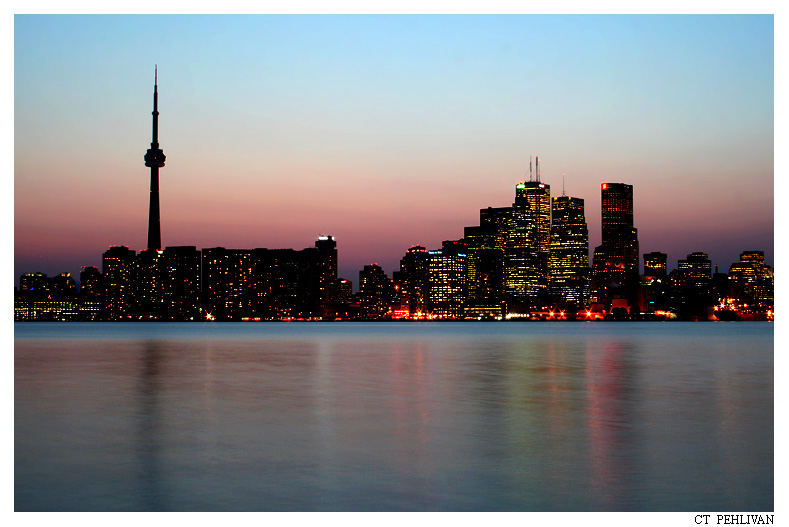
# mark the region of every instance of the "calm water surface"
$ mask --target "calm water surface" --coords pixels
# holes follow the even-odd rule
[[[15,323],[15,510],[576,510],[773,511],[773,326],[768,323],[389,323],[207,324]]]

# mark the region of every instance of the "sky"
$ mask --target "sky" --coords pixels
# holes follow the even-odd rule
[[[600,183],[623,182],[634,186],[634,216],[641,252],[666,251],[671,269],[690,252],[705,251],[724,273],[743,250],[763,250],[773,264],[774,88],[773,16],[764,15],[636,16],[613,15],[297,16],[227,15],[15,15],[14,20],[14,272],[77,273],[82,265],[101,265],[101,254],[112,244],[140,250],[146,246],[150,174],[142,158],[150,144],[154,63],[159,65],[159,141],[168,161],[160,171],[162,245],[240,248],[312,247],[318,235],[331,234],[337,239],[340,276],[357,282],[361,266],[377,261],[389,275],[411,244],[440,249],[441,241],[463,237],[463,226],[478,225],[480,207],[511,205],[517,183],[528,178],[529,157],[539,155],[542,177],[554,195],[565,194],[585,198],[591,252],[600,242]]]

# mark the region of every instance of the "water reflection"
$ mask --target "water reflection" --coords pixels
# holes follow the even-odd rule
[[[576,324],[563,334],[547,325],[509,325],[484,335],[490,326],[458,325],[431,336],[365,326],[362,333],[345,336],[318,328],[309,336],[270,326],[256,338],[231,339],[143,338],[118,342],[86,339],[17,341],[15,348],[15,502],[18,509],[265,510],[641,510],[772,509],[772,391],[763,388],[772,378],[772,336],[702,335],[709,348],[682,344],[692,339],[644,333],[654,326],[598,326],[581,335]],[[682,331],[706,331],[703,326],[677,326]],[[752,430],[766,424],[769,433],[762,438]]]
[[[158,399],[160,381],[159,376],[164,358],[160,342],[149,340],[143,343],[140,358],[137,392],[137,436],[134,445],[137,459],[139,486],[138,497],[140,501],[138,508],[142,510],[158,511],[167,510],[165,491],[161,483],[164,476],[161,471],[159,460],[161,435],[165,432],[161,427],[161,418]]]

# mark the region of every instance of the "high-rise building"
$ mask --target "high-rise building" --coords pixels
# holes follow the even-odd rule
[[[667,273],[667,254],[660,252],[652,252],[643,254],[644,264],[644,275],[656,277],[665,277]]]
[[[410,247],[405,255],[400,261],[400,271],[398,275],[399,279],[400,291],[406,301],[408,310],[411,315],[419,313],[425,313],[427,309],[428,281],[428,263],[429,257],[427,249],[419,245],[415,245]]]
[[[228,249],[221,247],[202,249],[202,274],[201,279],[203,306],[208,318],[218,320],[238,320],[253,315],[253,250],[244,250]]]
[[[467,292],[466,284],[467,268],[466,254],[459,252],[451,244],[441,250],[433,250],[428,252],[429,257],[428,264],[428,310],[434,316],[441,318],[463,318]]]
[[[329,306],[335,302],[336,293],[334,289],[337,278],[337,251],[336,242],[332,236],[321,235],[315,243],[315,247],[317,250],[317,260],[315,263],[315,283],[317,300],[316,313],[325,316],[328,314]]]
[[[512,207],[510,207],[505,229],[506,237],[504,271],[504,284],[505,292],[511,311],[515,305],[523,306],[515,309],[520,310],[537,303],[538,299],[547,287],[546,273],[542,271],[541,257],[547,256],[547,247],[544,253],[540,252],[540,236],[541,231],[538,227],[538,214],[531,204],[539,197],[540,207],[545,194],[538,195],[534,192],[529,192],[535,187],[528,187],[522,182],[516,185],[516,197]]]
[[[148,237],[148,250],[161,250],[160,216],[159,205],[159,168],[165,166],[165,161],[166,157],[159,146],[158,139],[158,68],[155,68],[155,79],[153,99],[152,126],[152,139],[151,146],[147,151],[144,157],[145,166],[151,168]]]
[[[338,279],[336,289],[337,293],[336,302],[340,304],[350,304],[353,300],[353,296],[352,281],[345,279]]]
[[[743,251],[740,256],[740,261],[732,264],[729,270],[729,288],[733,297],[743,303],[759,306],[766,308],[771,307],[774,303],[774,274],[772,268],[765,264],[764,251]]]
[[[705,320],[711,317],[712,306],[716,301],[712,294],[712,266],[707,254],[702,252],[695,252],[687,255],[686,259],[678,261],[677,269],[669,277],[672,290],[672,299],[673,311],[677,313],[680,318],[691,320]]]
[[[112,246],[102,255],[102,271],[104,286],[104,306],[106,310],[105,316],[110,320],[117,320],[129,318],[130,310],[133,300],[134,279],[136,275],[136,252],[125,246]]]
[[[531,213],[534,231],[534,243],[537,249],[538,267],[540,274],[540,279],[544,284],[547,280],[548,268],[548,260],[550,248],[551,210],[550,185],[538,181],[526,181],[516,186],[516,196],[513,208],[520,206],[527,202]]]
[[[163,251],[154,249],[146,249],[138,253],[133,281],[134,304],[132,310],[139,319],[147,319],[160,320],[166,316],[166,307],[164,301],[164,293],[165,271],[163,267]]]
[[[83,266],[80,273],[80,286],[79,293],[81,297],[92,299],[100,299],[102,295],[103,285],[103,278],[98,268],[94,266]]]
[[[678,260],[678,264],[677,268],[679,277],[683,284],[695,290],[700,291],[707,292],[711,283],[712,266],[707,254],[703,252],[695,252],[687,255],[686,260]]]
[[[563,305],[583,306],[589,302],[589,291],[588,230],[585,218],[584,199],[566,196],[553,197],[553,208],[550,244],[549,261],[550,292],[553,299]]]
[[[379,265],[375,264],[366,265],[359,273],[359,299],[361,314],[362,318],[375,319],[384,318],[387,314],[391,305],[393,294],[393,289],[392,282]]]
[[[201,320],[201,301],[200,297],[201,285],[200,281],[201,259],[201,252],[194,246],[169,246],[164,249],[162,257],[163,277],[163,296],[165,311],[164,319],[173,320]]]
[[[637,230],[633,225],[633,185],[621,183],[602,183],[601,189],[602,231],[602,243],[594,251],[593,265],[594,301],[611,305],[614,296],[625,300],[632,309],[638,303],[639,275],[639,250]]]

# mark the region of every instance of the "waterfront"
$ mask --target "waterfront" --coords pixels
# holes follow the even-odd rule
[[[192,324],[136,323],[15,324],[15,508],[19,510],[554,510],[773,510],[773,325],[769,323],[654,323],[480,323],[360,324],[346,323]]]

